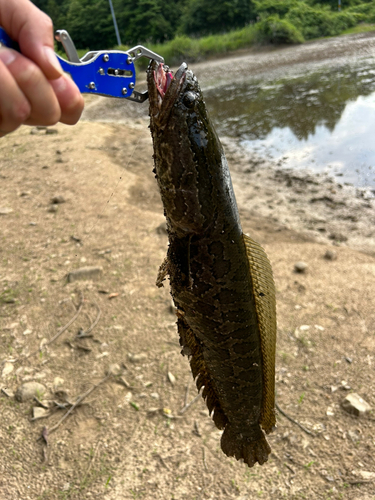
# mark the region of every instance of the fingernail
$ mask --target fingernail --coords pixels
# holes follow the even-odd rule
[[[59,62],[52,48],[48,47],[45,47],[44,50],[46,58],[51,65],[61,74],[63,74],[63,71]]]
[[[5,49],[0,49],[0,60],[7,66],[11,64],[16,58],[16,54],[13,50]]]

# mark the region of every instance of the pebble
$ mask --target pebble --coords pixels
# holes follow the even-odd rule
[[[371,407],[365,400],[356,393],[352,393],[348,395],[342,402],[342,407],[349,413],[357,416],[361,416],[370,411]]]
[[[122,372],[122,370],[119,364],[111,364],[108,369],[107,373],[116,376],[120,375]]]
[[[49,416],[49,411],[43,408],[39,407],[33,407],[33,420],[35,420],[46,417],[48,414]]]
[[[301,261],[298,262],[294,264],[294,268],[295,272],[299,273],[303,273],[307,271],[308,266],[305,262]]]
[[[167,227],[166,222],[162,222],[156,229],[157,234],[166,235],[167,235]]]
[[[0,215],[7,215],[13,212],[13,209],[6,207],[0,207]]]
[[[176,377],[170,372],[167,373],[169,374],[167,374],[169,382],[173,385],[174,385],[176,381]]]
[[[333,250],[327,250],[324,255],[324,257],[326,260],[330,260],[332,261],[337,259],[337,252],[336,252]]]
[[[48,135],[58,134],[58,130],[56,129],[51,128],[47,128],[45,132],[47,136]]]
[[[51,213],[56,213],[58,210],[58,206],[54,204],[50,206],[49,205],[48,212]]]
[[[2,377],[4,378],[8,375],[13,372],[14,368],[14,367],[13,363],[7,362],[6,362],[3,367],[2,373]]]
[[[54,392],[60,390],[64,383],[64,379],[63,379],[60,377],[55,377],[53,381],[53,388]]]
[[[344,242],[348,240],[348,237],[340,233],[332,233],[329,235],[329,239],[336,241]]]
[[[17,390],[15,394],[15,397],[18,401],[23,402],[27,401],[31,399],[35,396],[41,397],[42,394],[46,392],[46,387],[38,382],[33,381],[27,382],[21,385]]]
[[[128,358],[130,362],[136,363],[144,361],[148,358],[147,354],[145,353],[134,354],[128,353]]]
[[[51,203],[54,204],[61,204],[66,202],[65,198],[61,195],[56,195],[51,199]]]
[[[91,280],[99,278],[101,275],[103,270],[102,267],[97,266],[86,266],[88,267],[83,267],[70,272],[68,275],[68,281],[69,283],[80,280]]]
[[[159,399],[160,396],[159,395],[157,392],[154,392],[149,395],[154,399]]]

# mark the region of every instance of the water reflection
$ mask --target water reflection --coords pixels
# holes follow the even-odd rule
[[[275,82],[239,82],[206,91],[206,101],[220,135],[227,135],[239,138],[242,144],[249,149],[269,153],[277,160],[283,159],[287,167],[308,167],[317,171],[328,171],[341,177],[343,181],[352,183],[358,186],[375,186],[375,66],[372,60],[363,60],[355,68],[347,66],[322,71]]]

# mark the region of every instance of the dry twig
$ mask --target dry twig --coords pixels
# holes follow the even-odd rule
[[[94,299],[93,302],[98,312],[97,316],[94,321],[86,331],[81,331],[77,334],[77,338],[83,338],[91,336],[90,334],[91,332],[97,324],[98,323],[101,316],[101,310],[99,306]]]
[[[104,377],[100,382],[92,387],[85,393],[81,396],[78,399],[65,414],[56,425],[51,428],[48,432],[50,434],[56,430],[61,424],[72,412],[75,408],[81,404],[83,400],[87,397],[98,387],[110,378],[113,375],[110,373]]]
[[[201,396],[198,392],[198,395],[189,403],[184,406],[179,412],[180,415],[184,414]]]
[[[206,459],[205,447],[202,447],[203,461],[204,467],[207,472],[208,472],[208,468],[207,464]]]
[[[80,292],[81,296],[81,299],[79,304],[77,308],[77,312],[76,313],[66,325],[64,325],[48,342],[42,347],[52,344],[60,335],[66,331],[77,318],[81,311],[83,306],[84,300],[83,294],[84,293]]]
[[[278,404],[279,403],[275,403],[275,406],[276,408],[283,416],[296,425],[302,430],[309,435],[313,437],[315,437],[315,435],[313,432],[306,428],[301,424],[297,421],[295,420],[283,411]]]

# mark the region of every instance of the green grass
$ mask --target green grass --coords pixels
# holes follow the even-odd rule
[[[341,33],[343,35],[361,33],[373,31],[375,31],[375,24],[372,24],[362,23],[346,30]]]

